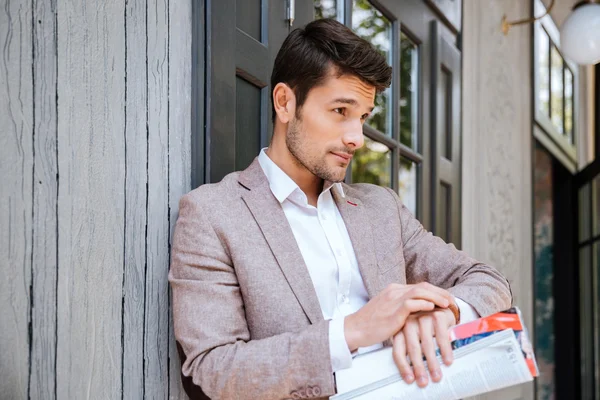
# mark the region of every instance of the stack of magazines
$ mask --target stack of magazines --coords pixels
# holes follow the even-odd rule
[[[337,394],[330,400],[345,400],[349,399],[366,400],[370,399],[385,400],[417,399],[430,400],[455,400],[496,390],[530,381],[539,374],[532,347],[519,308],[512,308],[502,312],[454,327],[450,332],[454,358],[452,366],[446,366],[440,361],[443,377],[439,383],[430,382],[425,388],[419,388],[416,383],[408,384],[403,381],[393,360],[392,348],[385,348],[357,356],[354,360],[351,368],[336,372]]]

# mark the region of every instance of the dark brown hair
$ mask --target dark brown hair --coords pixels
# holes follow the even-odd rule
[[[387,63],[385,57],[380,53],[368,42],[358,36],[343,24],[331,19],[319,19],[308,24],[303,28],[297,28],[290,33],[285,40],[276,57],[271,77],[271,90],[280,82],[285,83],[292,88],[296,97],[296,106],[299,111],[305,101],[310,90],[323,83],[330,71],[331,67],[336,68],[338,76],[346,75],[355,75],[366,83],[375,87],[378,93],[390,86],[392,69]],[[271,91],[272,117],[274,123],[276,118]]]

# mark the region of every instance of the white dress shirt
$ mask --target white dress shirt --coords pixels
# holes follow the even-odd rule
[[[269,182],[271,191],[280,203],[286,216],[306,265],[317,294],[324,319],[330,321],[329,340],[332,368],[334,372],[352,366],[352,357],[345,339],[344,328],[344,318],[362,308],[369,300],[350,238],[343,220],[330,191],[336,189],[341,196],[345,197],[342,185],[337,183],[324,188],[317,201],[317,207],[310,205],[305,194],[291,178],[272,161],[262,148],[258,160]],[[457,298],[457,303],[460,308],[462,323],[479,317],[477,313],[466,303]],[[379,344],[374,346],[359,349],[358,354],[383,346]]]

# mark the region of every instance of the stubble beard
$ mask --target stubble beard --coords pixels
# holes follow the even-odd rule
[[[316,176],[326,181],[334,182],[342,182],[345,177],[345,167],[342,172],[337,172],[328,166],[324,155],[321,159],[319,155],[311,155],[303,141],[302,123],[297,117],[290,121],[286,138],[286,144],[289,151],[293,157],[295,163],[299,166],[304,168]],[[328,150],[325,154],[329,154]]]

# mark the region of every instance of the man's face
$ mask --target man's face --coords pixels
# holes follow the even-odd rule
[[[355,76],[345,75],[338,77],[330,75],[322,85],[311,89],[301,109],[289,123],[286,138],[286,144],[298,165],[305,168],[319,178],[333,182],[340,182],[344,180],[347,168],[355,151],[364,144],[362,127],[366,119],[373,110],[376,91],[375,87],[368,85]]]

